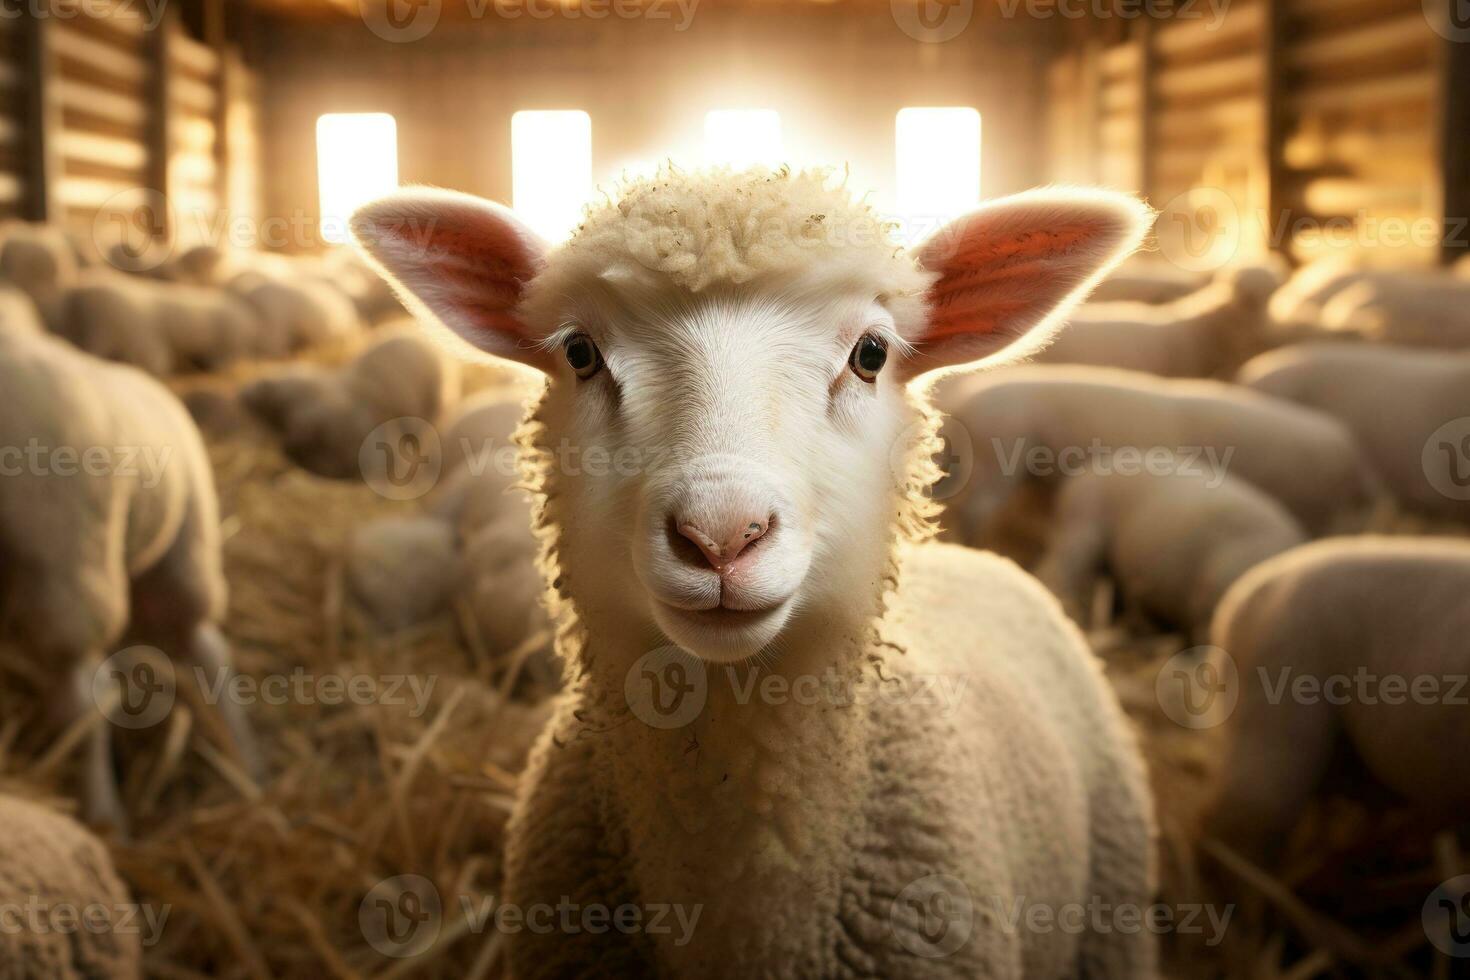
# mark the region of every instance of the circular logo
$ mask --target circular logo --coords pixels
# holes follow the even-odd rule
[[[661,729],[681,728],[691,722],[702,712],[707,696],[707,677],[704,663],[700,659],[676,646],[666,645],[649,652],[636,660],[625,677],[624,689],[626,702],[634,715],[650,727]]]
[[[176,676],[172,662],[161,650],[148,646],[133,646],[117,652],[102,662],[94,673],[91,688],[91,697],[98,710],[107,720],[121,728],[137,730],[152,727],[168,716],[176,697]]]
[[[1462,0],[1421,0],[1423,15],[1433,31],[1446,40],[1457,43],[1470,43],[1470,4]]]
[[[1198,187],[1172,198],[1160,212],[1154,226],[1161,254],[1176,266],[1190,272],[1213,273],[1234,259],[1240,247],[1242,234],[1240,211],[1233,198],[1222,189],[1211,187]]]
[[[1238,667],[1226,650],[1211,646],[1202,646],[1189,649],[1174,655],[1164,664],[1156,678],[1156,697],[1165,715],[1181,727],[1203,730],[1215,727],[1225,722],[1233,713],[1238,702],[1240,690]]]
[[[1461,501],[1470,500],[1470,417],[1462,417],[1444,424],[1430,436],[1423,448],[1421,460],[1426,477],[1436,491],[1448,498]]]
[[[928,958],[942,958],[950,955],[962,947],[971,934],[974,922],[974,904],[969,890],[962,880],[947,874],[932,874],[912,882],[901,891],[891,906],[890,919],[900,944],[917,956]]]
[[[1458,958],[1470,958],[1470,873],[1450,879],[1438,886],[1426,901],[1422,909],[1422,921],[1427,937],[1436,948],[1448,956]]]
[[[374,428],[360,446],[358,457],[360,471],[365,482],[383,498],[398,501],[416,499],[424,495],[436,485],[442,469],[442,454],[439,436],[435,427],[425,419],[414,417],[399,417],[388,421]]]
[[[386,956],[400,958],[415,956],[427,950],[438,938],[442,925],[442,903],[438,890],[428,878],[416,874],[406,874],[383,880],[368,892],[359,906],[359,923],[363,936],[376,951]]]
[[[363,0],[359,5],[360,14],[365,24],[374,35],[391,43],[409,43],[423,39],[437,26],[442,10],[442,0]]]
[[[167,197],[159,191],[145,188],[132,188],[113,195],[104,202],[97,212],[93,222],[93,242],[97,250],[111,266],[128,273],[144,273],[157,269],[171,257],[173,250],[170,231],[175,225],[172,207]]]
[[[940,43],[951,40],[964,31],[972,19],[974,8],[974,0],[890,0],[890,9],[894,22],[904,34],[921,43]]]

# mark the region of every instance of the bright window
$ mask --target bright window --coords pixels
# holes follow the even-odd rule
[[[780,116],[777,111],[765,109],[712,110],[705,116],[705,154],[710,163],[727,165],[736,169],[756,165],[775,166],[783,162],[784,151]]]
[[[520,111],[513,114],[511,122],[513,208],[537,232],[552,242],[563,240],[575,229],[581,218],[582,209],[592,194],[592,141],[590,115],[580,110],[558,111]]]
[[[898,112],[896,120],[896,173],[898,210],[903,217],[921,221],[929,219],[940,220],[955,216],[979,203],[981,187],[981,117],[976,109],[969,107],[944,107],[940,108],[904,108]]]
[[[393,116],[385,113],[331,113],[319,116],[316,126],[321,233],[328,242],[339,243],[348,242],[348,219],[356,208],[393,190],[399,183],[396,124]]]

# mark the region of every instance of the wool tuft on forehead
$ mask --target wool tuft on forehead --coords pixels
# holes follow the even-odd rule
[[[564,295],[571,284],[587,276],[605,275],[621,268],[654,273],[693,293],[718,285],[739,285],[772,276],[814,273],[860,278],[876,293],[898,299],[922,296],[932,279],[894,239],[894,226],[852,195],[830,170],[681,170],[666,165],[655,175],[628,181],[603,203],[591,205],[583,222],[568,242],[556,251],[530,290],[543,296]]]

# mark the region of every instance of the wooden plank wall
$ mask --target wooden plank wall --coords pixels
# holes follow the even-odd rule
[[[189,36],[176,9],[168,9],[156,25],[146,22],[147,5],[92,2],[67,6],[65,16],[27,16],[0,20],[0,215],[65,224],[102,249],[125,236],[136,244],[142,234],[183,246],[218,237],[225,223],[220,220],[233,187],[253,188],[258,175],[254,77],[233,47],[206,44]],[[256,191],[232,192],[254,219]]]
[[[1442,164],[1444,140],[1466,140],[1464,121],[1446,120],[1445,106],[1463,113],[1446,59],[1465,56],[1431,27],[1421,0],[1234,0],[1218,23],[1211,16],[1132,22],[1121,40],[1101,46],[1078,31],[1051,63],[1048,154],[1052,180],[1094,182],[1143,193],[1164,213],[1157,232],[1164,253],[1188,255],[1191,249],[1170,237],[1202,232],[1216,219],[1233,222],[1230,257],[1248,257],[1274,248],[1298,262],[1341,251],[1381,264],[1428,264],[1454,252],[1443,231],[1455,229],[1455,179]]]

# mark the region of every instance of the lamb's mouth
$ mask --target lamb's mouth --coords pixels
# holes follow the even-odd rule
[[[655,618],[672,641],[704,659],[722,662],[740,660],[755,654],[773,640],[785,624],[793,605],[793,597],[769,606],[752,610],[732,609],[722,605],[700,610],[682,609],[660,601],[655,601]]]

